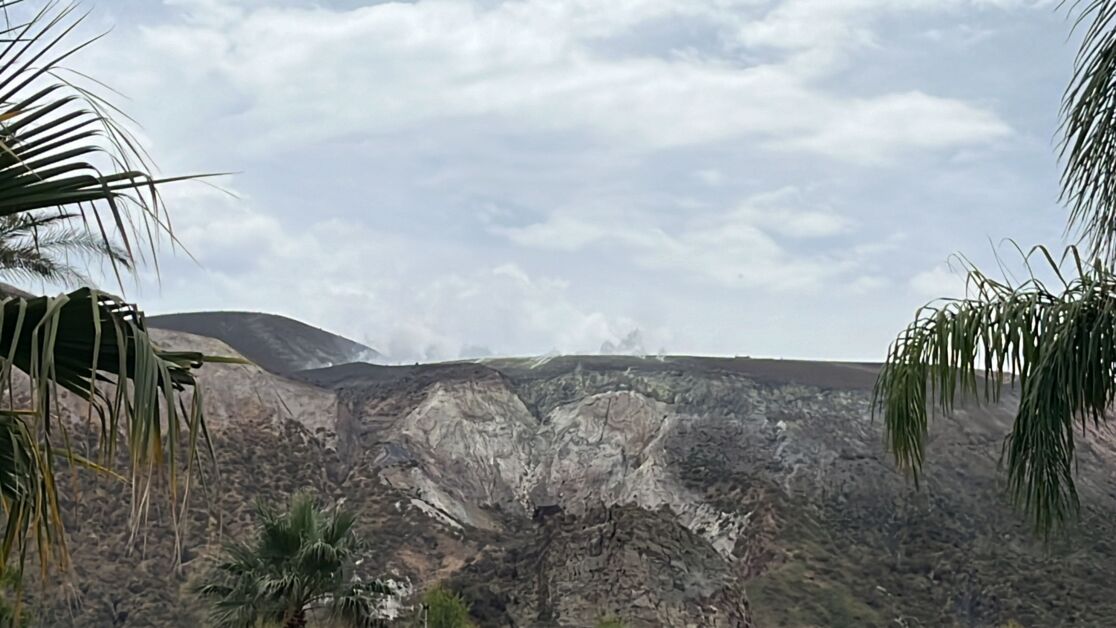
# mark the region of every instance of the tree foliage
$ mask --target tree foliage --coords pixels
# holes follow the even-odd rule
[[[1103,423],[1116,395],[1116,189],[1116,41],[1116,0],[1088,0],[1070,3],[1085,34],[1063,105],[1063,197],[1069,208],[1069,229],[1078,231],[1083,247],[1069,246],[1059,260],[1042,246],[1023,257],[1029,274],[1023,282],[996,281],[966,261],[967,298],[947,299],[924,306],[891,346],[875,388],[874,407],[883,414],[887,442],[899,465],[911,471],[917,481],[923,463],[931,409],[950,413],[960,398],[997,401],[1003,385],[1017,386],[1020,403],[1004,449],[1010,495],[1028,513],[1037,531],[1045,535],[1078,513],[1079,499],[1074,481],[1075,425],[1085,432]],[[1046,285],[1039,275],[1055,278]]]
[[[469,604],[461,595],[439,585],[432,588],[425,592],[421,599],[422,621],[421,625],[425,628],[472,628],[476,625],[471,621]]]
[[[207,358],[199,354],[162,351],[152,342],[139,309],[112,295],[86,288],[54,297],[5,294],[0,297],[0,378],[4,383],[0,413],[0,505],[5,513],[0,570],[15,556],[22,562],[32,538],[45,568],[52,561],[67,564],[55,470],[59,463],[75,463],[106,472],[115,463],[118,446],[125,448],[135,515],[149,504],[153,484],[164,478],[174,501],[189,491],[179,483],[178,469],[192,465],[201,444],[207,441],[200,394],[192,371]],[[161,184],[178,179],[151,176],[143,154],[128,132],[113,121],[114,107],[73,80],[82,76],[65,72],[64,63],[96,40],[72,41],[82,18],[71,5],[0,0],[6,26],[0,28],[0,230],[7,234],[0,252],[0,267],[64,280],[74,275],[53,256],[61,248],[107,255],[118,277],[141,261],[155,261],[156,244],[165,235],[173,242],[168,215],[158,195]],[[87,421],[100,432],[101,460],[85,460],[69,449],[62,390],[88,402]]]
[[[1035,277],[1015,286],[992,279],[970,265],[968,269],[968,298],[944,301],[924,307],[891,349],[876,385],[876,402],[884,414],[888,443],[900,465],[912,471],[917,482],[924,459],[930,408],[951,413],[958,398],[972,398],[996,403],[1006,384],[1019,387],[1019,404],[1014,425],[1004,447],[1011,496],[1030,513],[1036,529],[1045,532],[1077,511],[1078,499],[1073,480],[1074,429],[1100,425],[1116,394],[1116,275],[1099,260],[1086,265],[1071,248],[1072,274],[1064,274],[1044,248],[1032,251],[1048,264],[1059,283],[1052,289]]]
[[[1116,3],[1112,0],[1077,0],[1063,4],[1077,11],[1075,26],[1083,31],[1082,43],[1075,60],[1073,77],[1063,99],[1063,137],[1061,154],[1064,166],[1062,178],[1063,196],[1070,210],[1069,225],[1087,243],[1089,250],[1109,263],[1116,262],[1116,178],[1112,175],[1116,162]]]
[[[390,587],[377,580],[363,582],[353,571],[364,546],[354,531],[355,514],[337,507],[322,509],[311,494],[301,493],[292,498],[288,509],[280,512],[260,503],[257,507],[258,524],[253,539],[244,543],[227,543],[216,563],[196,589],[210,607],[209,618],[213,625],[222,628],[244,628],[258,626],[281,626],[293,628],[305,625],[311,615],[317,613],[336,624],[358,628],[378,625],[376,608],[383,595],[391,593]]]
[[[44,280],[53,283],[72,286],[90,285],[94,283],[81,266],[99,259],[106,260],[119,267],[131,270],[131,263],[126,250],[116,243],[107,241],[76,222],[79,216],[72,213],[55,213],[38,212],[0,217],[0,276],[10,280]]]

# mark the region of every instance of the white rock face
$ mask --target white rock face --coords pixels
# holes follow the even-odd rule
[[[435,485],[452,488],[473,503],[494,504],[513,502],[526,503],[525,481],[532,467],[536,445],[535,420],[519,398],[505,388],[492,386],[482,382],[456,382],[447,384],[438,383],[428,390],[423,401],[400,421],[397,427],[399,435],[410,444],[408,448],[422,460]]]
[[[457,524],[491,529],[496,524],[479,506],[497,506],[530,514],[536,506],[556,504],[575,514],[595,505],[634,504],[652,510],[666,505],[685,526],[703,536],[721,553],[729,556],[748,518],[718,510],[681,485],[668,469],[664,440],[678,425],[694,420],[671,406],[633,391],[616,391],[587,396],[557,407],[537,419],[509,386],[498,377],[476,381],[438,382],[427,389],[412,410],[390,421],[378,415],[374,422],[387,428],[377,434],[377,440],[401,443],[419,463],[404,473],[387,469],[385,474],[394,485],[415,490],[423,509],[439,519],[451,518]]]

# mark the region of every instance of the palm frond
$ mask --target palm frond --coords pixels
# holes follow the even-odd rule
[[[20,282],[46,281],[64,285],[88,285],[93,282],[84,271],[64,260],[57,259],[32,246],[22,246],[15,248],[0,246],[0,276],[8,280]]]
[[[5,573],[16,570],[8,569],[6,557],[15,551],[23,549],[23,541],[33,530],[39,548],[60,548],[61,538],[61,524],[57,516],[57,504],[52,485],[52,472],[44,461],[36,440],[25,422],[26,417],[17,412],[9,410],[0,412],[0,501],[4,506],[7,521],[0,550],[0,557],[6,558],[0,564]]]
[[[92,285],[92,281],[78,264],[86,265],[98,259],[106,259],[119,268],[132,269],[131,261],[122,247],[90,232],[86,227],[75,224],[78,214],[55,212],[33,212],[0,217],[0,276],[8,279],[43,280],[69,286]]]
[[[128,257],[126,251],[117,243],[105,240],[92,232],[84,225],[77,222],[81,220],[80,214],[60,212],[29,212],[0,218],[0,245],[10,247],[23,247],[51,253],[77,253],[86,257],[99,256],[110,257],[116,262],[130,268],[131,261]]]
[[[1063,197],[1070,209],[1070,224],[1093,253],[1111,262],[1116,261],[1116,179],[1111,175],[1116,169],[1116,0],[1079,0],[1074,2],[1062,2],[1078,13],[1075,26],[1084,27],[1083,42],[1076,58],[1073,77],[1064,95],[1061,156],[1063,161]]]
[[[340,509],[335,509],[331,516],[323,527],[321,535],[323,542],[333,545],[343,544],[347,539],[356,539],[352,534],[353,528],[356,522],[356,514],[351,511]]]
[[[58,461],[82,462],[66,447],[65,432],[57,414],[58,391],[66,390],[89,402],[88,419],[99,427],[103,458],[111,465],[120,446],[126,451],[133,494],[133,534],[157,468],[166,472],[171,500],[189,493],[189,478],[200,448],[208,448],[200,394],[192,373],[204,357],[190,352],[162,352],[153,345],[137,309],[96,290],[85,289],[54,297],[0,299],[0,381],[9,382],[13,368],[29,375],[31,407],[0,424],[0,438],[8,441],[7,458],[0,457],[11,491],[0,486],[0,497],[7,512],[4,546],[0,547],[0,566],[16,553],[23,557],[27,535],[51,542],[61,556],[66,555],[52,470]],[[122,288],[121,270],[129,270],[149,255],[153,261],[161,233],[174,240],[159,192],[162,183],[194,178],[153,176],[145,155],[129,132],[113,120],[114,108],[99,96],[60,76],[63,64],[98,38],[71,43],[82,18],[72,6],[46,0],[27,13],[18,0],[0,0],[5,24],[0,43],[0,227],[16,239],[5,258],[14,272],[78,280],[79,271],[56,257],[63,252],[105,256],[111,263]],[[185,487],[180,488],[177,476],[182,465],[187,469]],[[40,546],[39,557],[45,561],[51,552]],[[9,405],[15,402],[9,384]]]
[[[262,502],[257,504],[257,529],[251,542],[228,544],[197,591],[211,602],[211,619],[216,625],[231,626],[242,617],[263,618],[283,622],[292,617],[324,612],[336,623],[347,626],[375,626],[379,599],[392,589],[380,581],[361,582],[354,577],[355,553],[362,545],[353,529],[355,516],[337,507],[324,510],[310,494],[298,493],[292,497],[286,510],[280,511]],[[237,604],[246,606],[239,615],[235,613]]]
[[[15,29],[13,38],[0,46],[0,217],[17,216],[42,209],[73,208],[65,214],[80,214],[90,235],[101,240],[105,250],[118,251],[116,242],[122,243],[123,256],[133,265],[148,256],[157,264],[156,245],[162,234],[175,241],[159,191],[161,184],[200,177],[160,177],[150,174],[151,167],[141,145],[111,115],[121,113],[97,94],[59,76],[64,61],[97,39],[68,43],[85,16],[76,14],[74,4],[60,8],[48,1],[39,12],[32,14]],[[116,264],[120,255],[111,255],[110,260]]]
[[[177,476],[179,464],[193,462],[198,449],[182,452],[180,442],[202,442],[213,456],[201,411],[201,394],[192,371],[208,359],[199,353],[161,352],[151,342],[139,311],[113,297],[86,287],[63,296],[30,298],[12,297],[0,300],[0,346],[8,353],[0,357],[0,380],[7,381],[12,367],[29,375],[31,407],[25,411],[36,426],[27,432],[31,445],[11,450],[20,453],[16,460],[29,460],[10,469],[26,478],[22,491],[2,495],[7,510],[24,508],[28,517],[8,517],[4,547],[0,547],[0,564],[4,564],[26,530],[37,530],[39,538],[53,541],[65,553],[52,470],[54,456],[73,459],[68,450],[54,447],[63,426],[56,419],[59,387],[89,402],[90,418],[97,417],[105,466],[112,466],[120,437],[128,453],[130,477],[136,495],[145,493],[153,477],[148,471],[153,465],[167,470],[172,498],[177,500]],[[33,508],[19,501],[19,496],[29,500],[29,487],[39,486]],[[182,393],[191,399],[189,408],[176,402]]]
[[[917,479],[924,460],[930,408],[950,413],[960,398],[997,401],[1005,384],[1018,384],[1019,407],[1004,449],[1010,495],[1029,513],[1036,529],[1045,535],[1079,510],[1073,474],[1075,424],[1084,429],[1101,424],[1116,397],[1116,274],[1103,262],[1084,263],[1076,248],[1070,247],[1059,264],[1043,247],[1037,247],[1027,257],[1039,256],[1059,280],[1054,290],[1033,275],[1017,287],[991,279],[970,265],[968,269],[969,297],[924,307],[891,347],[874,391],[874,407],[883,414],[889,446],[900,466],[911,471]],[[1069,262],[1069,274],[1061,269]]]
[[[327,606],[329,619],[336,624],[357,628],[373,628],[384,625],[378,613],[380,603],[385,596],[393,594],[394,590],[387,584],[377,580],[365,583],[359,582],[351,585],[331,597]]]

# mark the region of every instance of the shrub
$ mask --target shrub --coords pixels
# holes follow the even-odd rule
[[[439,585],[428,590],[422,597],[422,602],[423,611],[420,615],[420,620],[425,615],[425,627],[430,628],[475,628],[470,616],[470,606],[462,596]]]

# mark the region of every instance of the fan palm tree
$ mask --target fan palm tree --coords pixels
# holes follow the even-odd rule
[[[257,505],[258,527],[251,543],[229,543],[197,591],[210,605],[210,622],[218,628],[250,628],[261,626],[304,627],[312,614],[320,614],[335,625],[359,628],[378,625],[375,612],[380,596],[390,593],[389,587],[379,581],[361,582],[353,572],[363,545],[354,532],[355,515],[336,506],[329,509],[320,508],[311,494],[301,493],[292,497],[288,511],[278,512],[263,504]]]
[[[1018,387],[1019,402],[1012,429],[1004,444],[1009,494],[1025,510],[1039,533],[1046,534],[1078,513],[1079,501],[1073,477],[1076,427],[1084,432],[1103,423],[1116,397],[1116,164],[1116,0],[1087,0],[1071,3],[1084,34],[1071,83],[1065,94],[1063,113],[1063,198],[1069,208],[1069,229],[1081,238],[1059,257],[1038,246],[1023,257],[1028,268],[1038,263],[1053,280],[1044,283],[1033,271],[1023,283],[998,282],[967,262],[968,288],[965,299],[939,301],[921,309],[891,347],[875,388],[875,407],[883,414],[888,444],[900,466],[913,472],[916,481],[924,460],[929,410],[950,411],[961,397],[997,401],[1004,383]]]
[[[102,257],[118,267],[131,270],[131,261],[123,247],[94,234],[86,226],[75,223],[79,216],[73,213],[57,212],[46,213],[40,212],[0,216],[0,276],[8,279],[39,280],[70,286],[89,285],[93,282],[76,262],[88,263]]]
[[[79,464],[103,470],[114,462],[120,445],[126,454],[135,510],[143,508],[153,480],[165,481],[172,500],[189,493],[176,476],[180,467],[194,467],[200,444],[207,442],[199,391],[192,371],[207,358],[199,354],[158,350],[148,334],[141,311],[118,298],[88,287],[54,297],[0,293],[0,381],[4,382],[0,406],[0,509],[3,513],[3,535],[0,539],[0,572],[15,558],[21,562],[33,545],[44,569],[52,563],[66,566],[66,552],[55,472],[59,464]],[[157,192],[167,180],[151,176],[133,139],[111,120],[112,106],[63,75],[62,63],[92,42],[70,43],[81,17],[71,8],[44,1],[36,12],[21,0],[0,0],[7,26],[0,29],[0,225],[17,233],[38,222],[51,229],[67,230],[79,217],[118,271],[155,254],[159,234],[170,234],[169,218]],[[100,435],[100,464],[75,455],[66,444],[68,423],[60,415],[62,391],[88,402],[88,419]],[[52,251],[49,237],[38,241],[38,260]],[[111,242],[122,242],[123,256]],[[13,371],[23,372],[24,378],[12,378]],[[35,257],[24,248],[23,259]]]

